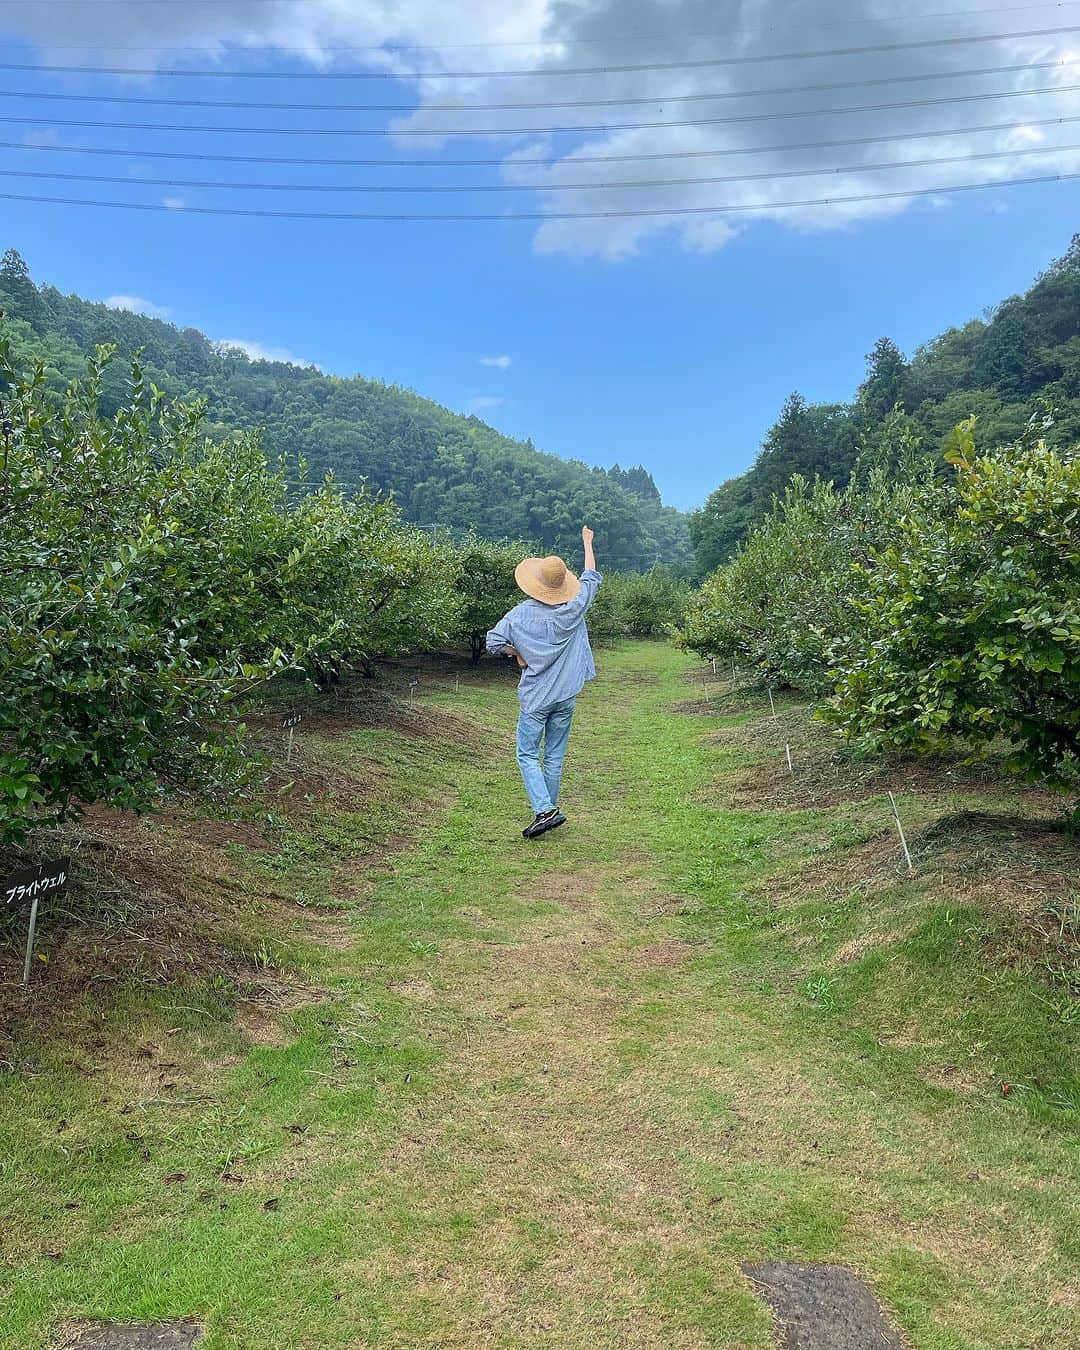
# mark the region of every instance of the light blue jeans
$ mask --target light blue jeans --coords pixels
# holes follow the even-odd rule
[[[576,700],[572,697],[535,712],[520,711],[517,728],[516,755],[527,795],[535,813],[540,814],[551,810],[558,802],[563,764]]]

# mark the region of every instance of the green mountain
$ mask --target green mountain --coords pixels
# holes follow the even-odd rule
[[[170,395],[207,401],[207,430],[212,436],[243,428],[261,427],[267,453],[306,461],[305,480],[319,480],[329,470],[347,484],[362,482],[395,497],[409,519],[422,525],[532,541],[540,548],[571,555],[579,550],[581,523],[593,525],[607,566],[643,570],[658,560],[688,570],[692,555],[685,515],[663,504],[653,479],[643,468],[602,470],[540,452],[530,442],[508,439],[475,417],[460,416],[406,389],[358,377],[346,379],[282,362],[255,360],[213,342],[201,332],[59,293],[55,288],[34,283],[20,254],[11,249],[0,264],[0,306],[16,363],[43,360],[55,385],[83,373],[86,357],[99,344],[114,344],[119,352],[104,381],[103,410],[109,413],[124,400],[129,358],[139,351],[147,377]]]
[[[699,575],[705,575],[729,557],[748,527],[766,512],[793,474],[845,481],[858,456],[889,463],[914,443],[925,454],[938,455],[947,434],[961,419],[976,415],[976,443],[987,448],[1013,442],[1033,415],[1053,417],[1046,439],[1057,446],[1080,443],[1080,238],[1077,234],[1065,255],[1045,271],[1025,294],[1008,298],[984,317],[949,330],[918,349],[909,361],[889,338],[881,338],[869,356],[867,376],[850,404],[810,404],[797,393],[790,395],[749,472],[719,486],[689,521]]]

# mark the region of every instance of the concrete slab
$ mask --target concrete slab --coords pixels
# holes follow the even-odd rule
[[[140,1324],[95,1322],[78,1324],[70,1328],[62,1342],[63,1350],[189,1350],[197,1345],[203,1333],[199,1323],[189,1320]]]
[[[744,1264],[742,1269],[754,1285],[759,1295],[773,1310],[777,1320],[780,1350],[900,1350],[906,1344],[899,1332],[892,1326],[869,1286],[854,1272],[843,1266],[777,1262]]]

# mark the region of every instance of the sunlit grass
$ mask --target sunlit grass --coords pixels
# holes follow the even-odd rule
[[[566,769],[564,829],[529,846],[518,833],[528,816],[510,751],[513,689],[466,679],[421,700],[506,743],[502,758],[397,733],[363,731],[304,748],[323,772],[371,761],[372,802],[278,826],[270,854],[231,856],[249,882],[304,905],[314,927],[287,950],[312,979],[311,998],[280,1009],[263,1044],[234,1019],[223,988],[137,989],[104,1012],[88,999],[83,1038],[28,1047],[35,1073],[0,1079],[0,1246],[4,1350],[43,1346],[60,1316],[204,1317],[208,1350],[426,1344],[770,1346],[770,1319],[739,1273],[740,1261],[776,1258],[849,1261],[865,1272],[917,1347],[1068,1347],[1075,1322],[1075,1032],[1052,985],[993,959],[989,940],[1004,921],[938,892],[932,873],[859,877],[841,897],[806,881],[875,838],[866,808],[729,811],[721,787],[761,750],[710,742],[718,718],[671,713],[688,694],[686,657],[658,645],[602,652],[600,682],[583,696]],[[338,905],[334,944],[319,946],[319,915]]]

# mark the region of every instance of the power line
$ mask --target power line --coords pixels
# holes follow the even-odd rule
[[[458,43],[424,44],[391,41],[365,45],[336,44],[323,50],[331,55],[346,53],[373,53],[386,56],[409,52],[439,53],[444,51],[599,46],[621,46],[630,43],[652,43],[671,40],[671,33],[623,33],[596,38],[555,36],[537,39]],[[995,14],[1057,10],[1076,7],[1080,0],[1053,0],[1053,2],[972,9],[876,14],[871,17],[820,21],[815,26],[820,29],[850,28],[891,21],[920,22],[948,18],[981,18]],[[107,51],[160,51],[160,46],[125,44],[63,44],[49,41],[50,48],[61,50]],[[291,47],[273,43],[253,43],[244,41],[244,51],[266,50],[310,57],[311,47]],[[718,32],[680,34],[687,41],[726,39],[751,30],[743,25]],[[175,52],[191,51],[205,56],[206,46],[173,46],[169,49]],[[323,72],[296,73],[295,78],[308,78]],[[767,25],[762,31],[769,33],[776,31],[776,25]],[[287,72],[272,78],[292,78],[292,73]],[[194,74],[199,72],[175,72],[179,74]],[[258,77],[270,78],[269,72]]]
[[[183,204],[145,203],[1,193],[0,200],[59,205],[217,216],[376,222],[450,222],[549,221],[587,219],[684,217],[688,216],[760,213],[799,208],[828,207],[884,200],[908,199],[923,196],[943,196],[954,193],[1072,181],[1080,178],[1079,172],[1033,176],[1026,178],[874,193],[737,205],[603,210],[579,212],[518,212],[473,214],[425,213],[312,212],[277,209],[191,206]]]
[[[577,164],[640,162],[676,159],[713,158],[752,154],[782,154],[797,151],[840,148],[919,139],[937,139],[1059,125],[1080,121],[1079,115],[942,129],[916,130],[871,136],[760,146],[726,146],[717,148],[599,155],[574,154],[572,160],[537,158],[518,162],[529,167],[552,167],[564,162]],[[81,154],[138,159],[153,158],[207,162],[330,167],[363,167],[426,168],[505,166],[506,158],[374,159],[328,157],[265,156],[188,151],[154,150],[112,147],[0,141],[0,149],[50,153]]]
[[[377,80],[421,79],[425,80],[514,78],[651,72],[661,70],[687,70],[758,64],[779,61],[804,60],[951,47],[962,45],[1039,38],[1080,32],[1080,24],[1014,32],[955,36],[824,49],[761,53],[635,64],[502,69],[498,70],[409,72],[387,71],[352,71],[288,72],[274,78],[299,78]],[[234,78],[266,78],[266,72],[234,71],[206,68],[197,71],[154,67],[86,67],[52,65],[20,67],[56,73]],[[18,0],[0,0],[0,4],[22,2]],[[385,54],[394,55],[393,48],[384,48]],[[82,4],[87,0],[63,0]]]
[[[503,184],[408,186],[349,184],[264,183],[160,178],[141,178],[135,181],[128,175],[103,175],[0,169],[0,177],[180,188],[337,193],[415,194],[533,192],[698,186],[924,167],[1013,158],[1018,156],[1051,155],[1080,150],[1080,143],[1054,146],[1041,145],[1017,149],[906,160],[759,172],[747,174],[639,180],[534,184]]]
[[[70,102],[113,103],[129,105],[227,109],[253,111],[356,112],[500,111],[563,108],[584,108],[698,102],[769,96],[783,94],[828,92],[878,86],[884,84],[905,84],[945,80],[957,80],[1079,65],[1080,56],[1036,62],[1024,62],[1000,66],[902,75],[887,75],[857,80],[814,84],[773,86],[755,89],[590,99],[473,103],[379,103],[357,104],[268,101],[190,99],[135,95],[93,94],[27,90],[0,90],[0,97]]]
[[[727,125],[918,108],[1076,91],[1080,85],[1052,86],[876,104],[758,113],[724,117],[654,121],[536,127],[438,128],[404,128],[388,131],[384,128],[325,128],[209,126],[185,124],[144,123],[6,115],[0,116],[0,123],[104,128],[132,130],[242,134],[345,136],[379,137],[516,136],[565,134],[578,135],[634,130]]]

